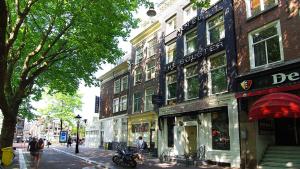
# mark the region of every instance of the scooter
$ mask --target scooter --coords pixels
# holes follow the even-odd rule
[[[117,154],[112,157],[112,161],[116,164],[120,166],[127,167],[135,168],[137,166],[137,162],[134,160],[139,157],[138,156],[138,155],[134,153],[126,151],[125,149],[117,148]]]

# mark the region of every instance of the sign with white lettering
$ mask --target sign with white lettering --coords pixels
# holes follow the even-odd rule
[[[220,51],[224,49],[224,40],[222,40],[209,46],[205,48],[201,48],[197,51],[192,53],[192,54],[185,56],[179,60],[177,64],[173,62],[167,65],[166,66],[166,71],[168,72],[174,70],[175,70],[178,65],[184,65],[192,63],[202,57],[207,56]]]
[[[261,89],[280,86],[287,84],[299,83],[300,81],[300,70],[299,63],[294,63],[296,64],[287,65],[274,69],[264,71],[266,72],[261,72],[254,74],[252,74],[245,76],[237,78],[238,86],[238,92],[248,91],[250,90]]]

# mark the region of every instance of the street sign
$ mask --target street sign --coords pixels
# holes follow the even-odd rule
[[[66,143],[67,141],[68,136],[68,132],[66,131],[60,131],[59,139],[59,143]]]
[[[152,95],[152,104],[161,105],[162,105],[164,101],[162,96],[160,95]]]

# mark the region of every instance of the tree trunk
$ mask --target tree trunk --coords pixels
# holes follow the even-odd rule
[[[15,112],[9,112],[10,116],[4,116],[3,122],[2,125],[1,134],[0,143],[0,147],[3,148],[12,146],[13,142],[14,135],[17,121],[17,117]],[[7,112],[3,112],[3,114],[8,114]]]

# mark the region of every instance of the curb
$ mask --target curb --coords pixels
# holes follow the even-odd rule
[[[101,167],[105,169],[115,169],[110,167],[105,166],[105,164],[97,162],[98,161],[91,160],[88,158],[79,156],[65,151],[57,149],[58,148],[50,148],[52,149],[59,152],[69,155],[84,161],[88,163],[91,163],[97,165],[97,167]]]

